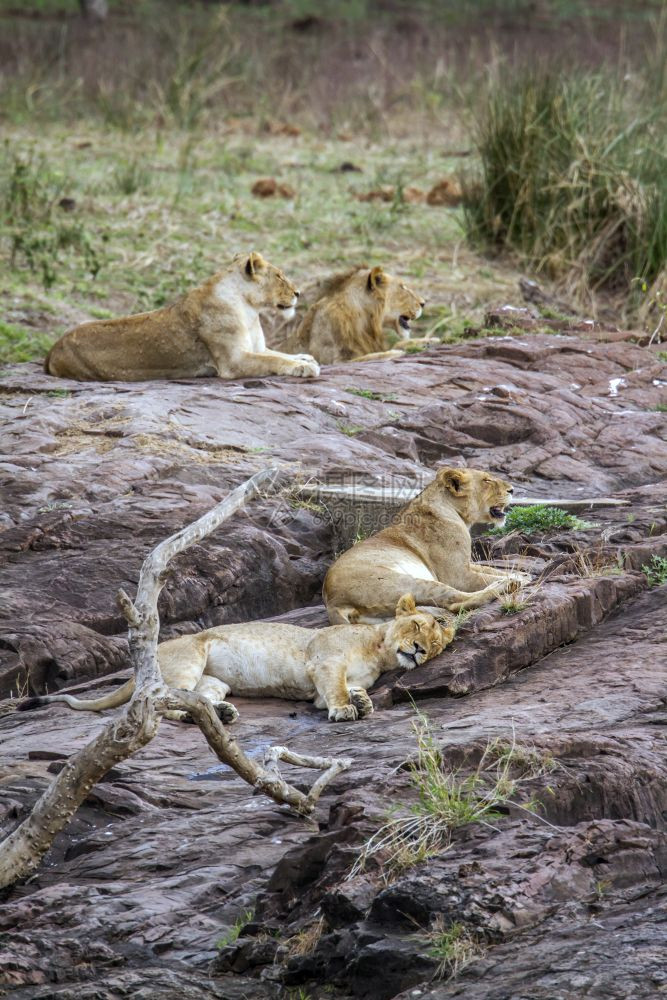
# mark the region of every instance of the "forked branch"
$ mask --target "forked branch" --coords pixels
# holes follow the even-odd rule
[[[154,738],[164,712],[174,709],[188,711],[218,758],[258,791],[304,815],[311,813],[324,789],[337,774],[351,765],[350,759],[323,758],[298,755],[281,746],[268,750],[264,767],[251,760],[224,727],[210,701],[198,693],[167,688],[161,677],[157,655],[159,629],[158,598],[165,581],[168,564],[174,556],[206,537],[264,487],[275,482],[277,469],[269,468],[253,476],[204,516],[159,544],[144,560],[134,601],[121,589],[117,599],[129,626],[129,653],[136,684],[134,695],[122,715],[108,723],[94,739],[69,758],[60,772],[35,805],[27,818],[0,843],[0,888],[9,885],[33,870],[93,787],[114,765],[128,758]],[[324,771],[306,794],[285,782],[278,769],[279,760],[299,766],[315,768]]]

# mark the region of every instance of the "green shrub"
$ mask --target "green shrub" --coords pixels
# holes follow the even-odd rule
[[[590,527],[590,522],[586,522],[562,509],[541,504],[528,507],[513,506],[508,512],[505,523],[502,527],[491,527],[491,533],[506,534],[515,531],[530,534],[542,533],[550,530],[559,529],[580,530]]]
[[[101,266],[101,259],[83,223],[64,218],[58,204],[67,183],[64,176],[53,170],[44,159],[17,155],[6,158],[0,166],[0,226],[10,240],[10,266],[16,268],[23,265],[39,275],[45,288],[50,288],[56,281],[58,268],[64,252],[70,251],[82,257],[85,270],[95,278]]]
[[[647,577],[648,581],[650,587],[655,587],[667,583],[667,558],[653,555],[648,563],[642,566],[642,570]]]
[[[667,172],[664,168],[666,148],[663,102],[653,100],[637,83],[610,75],[541,73],[496,79],[475,120],[474,139],[480,162],[479,172],[466,180],[464,215],[467,235],[473,243],[512,250],[537,269],[556,279],[567,278],[574,294],[584,297],[598,290],[627,294],[636,309],[640,295],[637,280],[651,286],[667,261]]]

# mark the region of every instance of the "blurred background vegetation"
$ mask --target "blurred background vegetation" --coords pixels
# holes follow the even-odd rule
[[[64,329],[83,318],[156,307],[209,273],[234,251],[254,246],[305,276],[364,259],[384,264],[427,286],[429,328],[451,340],[496,293],[510,299],[518,267],[554,284],[575,308],[616,315],[619,322],[650,324],[662,313],[667,251],[667,8],[661,0],[413,0],[275,0],[224,4],[201,0],[0,0],[0,260],[4,266],[0,295],[0,357],[20,361],[38,355]],[[465,195],[460,209],[434,210],[403,196],[411,184],[427,188],[445,175],[457,177]],[[295,197],[263,203],[250,194],[253,180],[268,175],[289,183]],[[389,202],[360,203],[353,197],[381,184],[393,191]]]

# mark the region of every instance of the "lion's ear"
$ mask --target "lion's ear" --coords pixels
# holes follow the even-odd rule
[[[263,257],[258,252],[251,252],[246,261],[245,266],[245,272],[249,277],[253,277],[259,271],[263,269],[265,263]]]
[[[412,594],[404,594],[399,600],[396,609],[396,618],[407,615],[412,615],[416,613],[416,603]]]
[[[367,287],[369,291],[373,291],[378,288],[384,285],[386,277],[381,267],[373,267],[369,273],[367,281]]]
[[[438,471],[436,478],[437,482],[449,491],[452,495],[459,496],[463,495],[470,480],[470,474],[466,469],[449,468],[445,468]]]

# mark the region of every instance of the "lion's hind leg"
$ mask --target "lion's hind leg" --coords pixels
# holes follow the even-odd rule
[[[230,724],[236,721],[239,715],[238,710],[225,699],[230,691],[229,685],[212,676],[203,675],[195,687],[195,692],[202,695],[212,702],[217,715],[223,723]],[[189,715],[181,721],[192,722]]]

